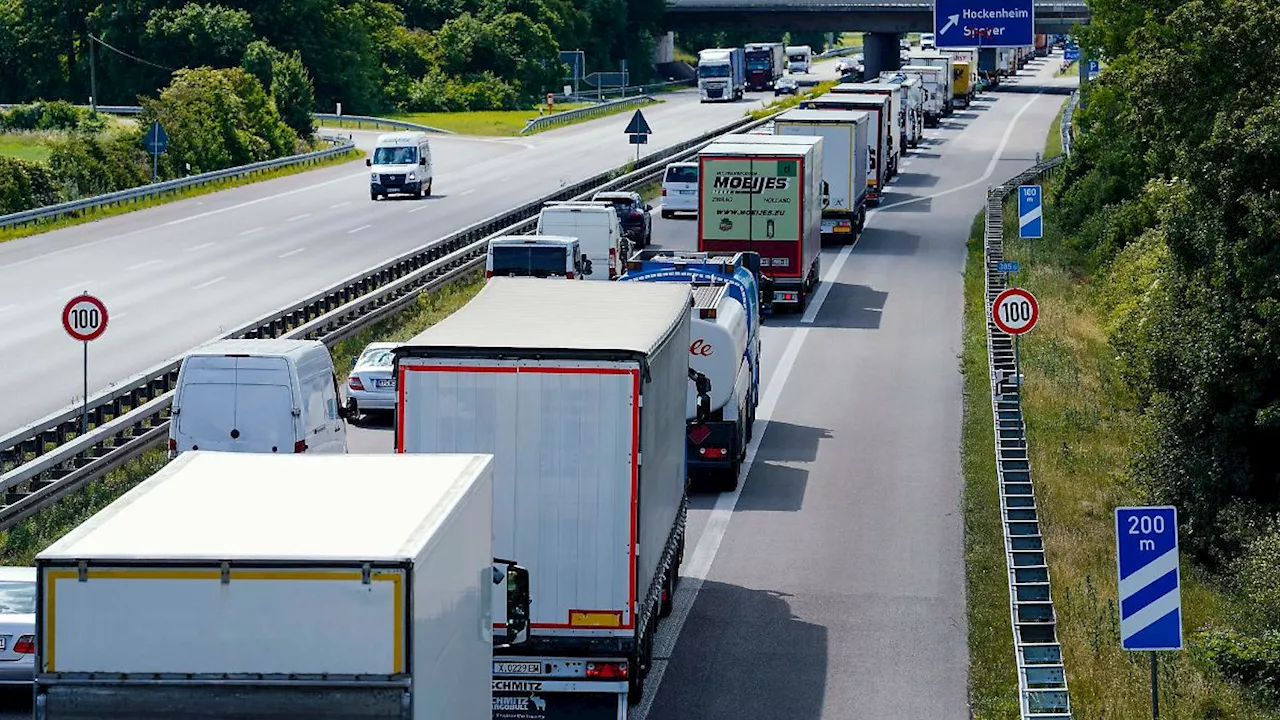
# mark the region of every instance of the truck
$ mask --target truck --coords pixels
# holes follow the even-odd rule
[[[907,148],[916,148],[923,137],[924,121],[924,90],[920,76],[907,74],[900,71],[890,71],[881,73],[880,78],[881,82],[901,85],[904,92],[904,104],[906,120],[905,140]]]
[[[807,74],[811,72],[812,66],[812,48],[806,44],[801,46],[785,46],[785,52],[787,56],[788,70],[792,74],[802,73]]]
[[[867,179],[867,202],[873,205],[879,205],[891,176],[890,163],[894,156],[891,146],[892,130],[890,115],[890,99],[882,95],[828,94],[800,103],[800,109],[865,112],[871,115],[868,129],[869,161],[870,168]]]
[[[620,281],[686,283],[692,287],[693,303],[689,311],[693,341],[689,347],[689,364],[692,375],[686,402],[686,460],[691,478],[709,478],[721,491],[733,491],[738,487],[742,466],[753,431],[760,390],[761,334],[761,294],[757,280],[760,256],[754,252],[718,256],[705,253],[671,250],[645,250],[633,255]],[[708,393],[710,401],[701,420],[698,416],[698,397]]]
[[[625,717],[627,705],[641,700],[659,620],[669,614],[683,548],[687,501],[685,410],[689,370],[691,289],[676,283],[579,283],[494,277],[461,309],[393,350],[399,397],[394,437],[396,453],[483,453],[494,455],[493,535],[497,556],[519,558],[530,573],[533,605],[527,644],[511,651],[495,647],[492,673],[495,720],[531,718]],[[502,608],[494,603],[495,632],[503,625]]]
[[[953,104],[958,107],[965,108],[970,107],[975,93],[975,76],[972,65],[967,61],[954,61],[953,66],[954,93]]]
[[[909,65],[914,66],[929,66],[941,69],[942,116],[950,116],[954,108],[952,100],[954,93],[954,80],[951,56],[938,51],[932,51],[914,52],[909,54]]]
[[[715,48],[702,50],[699,54],[697,72],[700,102],[723,101],[737,101],[744,97],[746,82],[745,53],[743,48]]]
[[[867,83],[842,83],[831,88],[831,94],[860,96],[873,95],[885,96],[890,99],[889,116],[889,177],[897,176],[906,148],[906,136],[905,89],[895,84],[876,82]]]
[[[868,185],[867,180],[870,170],[869,128],[873,119],[871,113],[859,112],[793,109],[785,112],[775,118],[774,124],[775,134],[782,136],[819,136],[823,138],[823,179],[827,186],[828,202],[823,206],[821,232],[824,241],[838,238],[846,245],[854,244],[865,226]]]
[[[198,718],[427,720],[437,718],[489,720],[494,705],[489,674],[495,649],[491,610],[495,600],[511,609],[505,635],[517,641],[528,632],[528,572],[494,555],[491,528],[494,464],[490,455],[320,455],[187,451],[37,555],[37,639],[34,717],[43,720],[193,720]]]
[[[771,304],[775,311],[786,309],[802,312],[820,279],[822,209],[825,199],[823,176],[823,139],[819,137],[760,135],[723,135],[699,151],[700,184],[699,190],[698,251],[719,254],[742,252],[758,252],[761,268],[773,281]]]
[[[745,46],[746,83],[749,89],[755,91],[771,90],[775,89],[776,81],[784,75],[786,58],[785,53],[785,46],[781,43],[750,43]]]
[[[943,77],[945,71],[935,66],[914,64],[904,66],[898,71],[909,76],[913,75],[919,77],[921,81],[924,95],[923,104],[924,123],[926,127],[937,127],[944,113],[944,96],[948,91],[948,86]]]

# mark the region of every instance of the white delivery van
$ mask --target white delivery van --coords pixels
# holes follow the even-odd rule
[[[486,279],[496,276],[526,277],[554,277],[572,280],[583,279],[584,271],[589,272],[591,263],[581,252],[579,240],[573,237],[535,235],[521,236],[511,235],[492,239],[489,244],[486,259]]]
[[[193,450],[271,453],[346,453],[345,409],[340,406],[337,379],[329,352],[319,341],[271,339],[218,340],[188,353],[182,363],[173,400],[169,439],[170,454]]]
[[[577,238],[583,255],[589,260],[589,268],[584,268],[583,278],[589,280],[613,280],[624,272],[624,264],[630,253],[630,244],[624,234],[619,216],[613,205],[608,202],[579,202],[546,202],[538,218],[536,234],[564,236]]]
[[[810,46],[805,45],[801,46],[787,46],[785,49],[788,65],[788,71],[793,74],[800,73],[808,74],[811,72],[812,58],[812,50]]]
[[[677,212],[698,212],[698,189],[699,167],[697,162],[677,162],[668,164],[665,170],[662,187],[662,196],[661,217],[670,219]]]
[[[366,160],[366,165],[371,168],[370,194],[372,201],[394,193],[409,194],[416,198],[432,195],[433,167],[431,149],[426,132],[399,132],[379,135],[372,157]]]

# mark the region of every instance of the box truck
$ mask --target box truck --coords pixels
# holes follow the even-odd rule
[[[844,244],[852,244],[856,242],[865,224],[868,185],[867,178],[870,172],[869,128],[873,118],[870,113],[864,112],[795,109],[784,112],[774,120],[775,133],[780,136],[818,136],[823,138],[823,178],[826,184],[828,200],[823,208],[821,231],[824,240],[838,239]]]
[[[890,177],[897,176],[906,147],[905,89],[893,84],[878,82],[844,83],[833,86],[831,93],[841,95],[881,95],[890,99],[889,116],[889,144],[890,150],[889,173]]]
[[[924,91],[921,79],[918,75],[910,75],[898,71],[881,73],[879,81],[888,83],[901,85],[904,92],[904,103],[906,122],[905,139],[907,148],[916,148],[923,137],[924,121]]]
[[[479,452],[494,455],[493,529],[496,555],[517,557],[529,570],[534,601],[527,645],[512,652],[495,650],[493,673],[494,719],[624,716],[628,702],[639,702],[650,663],[658,620],[669,613],[683,545],[686,512],[685,407],[689,377],[690,287],[682,284],[549,282],[520,277],[491,279],[465,307],[395,349],[399,396],[394,444],[398,453]],[[501,607],[494,605],[495,626],[502,627]]]
[[[923,87],[923,103],[924,123],[926,127],[937,127],[944,113],[944,95],[949,92],[947,83],[943,80],[944,70],[933,65],[904,65],[898,72],[911,76],[919,77]]]
[[[772,307],[802,312],[820,280],[821,216],[826,194],[823,189],[823,150],[821,137],[758,135],[725,135],[699,151],[700,180],[699,189],[698,251],[719,254],[754,251],[760,255],[761,271],[773,281]]]
[[[700,102],[723,101],[734,101],[742,99],[745,93],[746,79],[745,57],[743,48],[716,48],[702,50],[698,56],[697,73]]]
[[[951,56],[938,51],[930,51],[914,52],[909,54],[909,66],[926,66],[939,68],[941,72],[942,116],[948,116],[952,114],[954,107],[952,99],[954,95],[954,82],[952,62]]]
[[[972,65],[967,61],[954,61],[953,66],[953,103],[956,107],[967,108],[971,105],[975,90],[975,76]]]
[[[893,158],[891,145],[890,99],[882,95],[828,94],[802,102],[799,107],[809,110],[868,112],[871,116],[868,129],[869,161],[869,172],[867,182],[867,202],[878,206],[885,192],[885,188],[891,176],[889,163]]]
[[[512,604],[519,634],[527,633],[527,573],[516,565],[504,573],[495,570],[492,543],[493,458],[487,455],[305,455],[188,451],[38,554],[37,653],[34,716],[42,720],[249,718],[265,720],[362,718],[391,720],[488,719],[492,712],[493,599]]]
[[[776,81],[784,75],[786,58],[783,43],[750,43],[745,46],[745,60],[747,87],[753,91],[774,90]]]
[[[686,457],[691,476],[708,476],[720,490],[732,491],[738,487],[742,466],[752,434],[759,398],[761,345],[760,334],[761,313],[759,288],[756,278],[759,268],[759,255],[750,253],[716,256],[705,253],[653,249],[635,254],[620,281],[688,283],[693,289],[693,302],[690,311],[692,341],[689,347],[690,382],[686,405]],[[702,411],[699,407],[700,399],[705,395]]]

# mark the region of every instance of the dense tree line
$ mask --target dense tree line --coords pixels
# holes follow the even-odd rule
[[[1084,91],[1076,150],[1056,194],[1058,216],[1086,271],[1105,278],[1110,340],[1144,421],[1129,473],[1152,500],[1179,506],[1184,551],[1241,590],[1264,630],[1280,627],[1280,302],[1280,44],[1280,5],[1273,0],[1090,0],[1093,24],[1083,30],[1084,43],[1110,62],[1104,74]],[[1263,632],[1209,644],[1226,673],[1280,693],[1280,634]]]
[[[93,50],[100,104],[135,104],[138,95],[154,95],[180,67],[259,67],[264,57],[291,56],[314,81],[313,109],[330,110],[340,101],[347,113],[370,113],[403,110],[517,108],[562,85],[566,72],[558,57],[559,50],[583,49],[590,69],[617,69],[619,59],[628,59],[633,78],[642,81],[651,78],[653,48],[664,0],[274,0],[213,0],[204,3],[181,0],[0,0],[0,99],[10,102],[60,98],[83,104],[90,93],[90,35],[102,41]]]

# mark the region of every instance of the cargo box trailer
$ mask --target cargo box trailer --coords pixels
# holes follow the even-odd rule
[[[890,107],[891,99],[883,95],[838,94],[830,93],[814,99],[805,101],[800,104],[801,109],[848,112],[865,112],[871,115],[868,128],[869,162],[870,167],[867,183],[867,202],[875,206],[881,202],[891,175],[889,163],[893,156],[890,148],[891,128]]]
[[[870,170],[869,127],[873,118],[871,113],[859,112],[799,109],[787,111],[777,117],[774,123],[775,133],[780,136],[806,135],[823,137],[823,178],[826,183],[828,199],[822,211],[822,235],[824,240],[837,239],[844,244],[854,244],[865,226],[868,185],[867,180]]]

